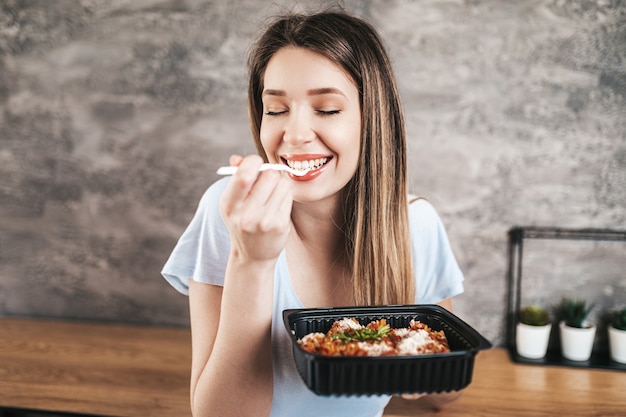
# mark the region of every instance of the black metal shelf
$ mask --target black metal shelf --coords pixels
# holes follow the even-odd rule
[[[547,227],[514,227],[509,232],[509,240],[521,245],[523,239],[556,239],[579,240],[614,241],[626,241],[626,231],[586,228],[588,229],[567,229]]]
[[[619,370],[626,370],[626,365],[611,360],[608,352],[593,352],[591,358],[587,361],[572,361],[562,357],[559,349],[553,347],[549,349],[545,357],[540,359],[528,359],[517,354],[515,343],[517,315],[521,307],[522,279],[522,266],[524,246],[524,239],[551,239],[605,241],[626,241],[626,230],[617,230],[586,228],[582,229],[568,229],[552,227],[514,227],[508,231],[508,289],[506,327],[506,341],[510,356],[513,361],[521,363],[540,365],[566,366],[584,368],[593,368]],[[558,331],[555,325],[552,331]]]

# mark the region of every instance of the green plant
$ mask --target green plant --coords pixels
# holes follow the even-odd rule
[[[615,328],[619,330],[623,330],[626,331],[626,306],[620,310],[615,310],[610,312],[609,315],[610,324]]]
[[[520,322],[527,325],[536,326],[543,326],[551,323],[551,319],[548,311],[538,306],[526,306],[520,310],[519,314],[519,318]]]
[[[584,328],[583,322],[585,321],[594,307],[593,303],[588,304],[587,300],[568,298],[562,298],[557,308],[557,310],[560,316],[565,322],[567,326],[579,328]]]

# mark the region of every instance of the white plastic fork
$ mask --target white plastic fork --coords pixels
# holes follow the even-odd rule
[[[283,171],[288,172],[296,176],[303,176],[311,170],[309,169],[295,169],[283,164],[275,164],[265,163],[260,166],[259,171],[274,170],[279,171]],[[232,175],[237,172],[238,166],[225,166],[218,168],[217,173],[219,175]]]

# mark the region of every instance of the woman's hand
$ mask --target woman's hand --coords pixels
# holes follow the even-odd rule
[[[421,393],[419,394],[401,394],[401,397],[406,400],[416,400],[423,397],[428,394]]]
[[[220,205],[221,214],[229,230],[231,238],[231,254],[252,262],[274,261],[285,247],[291,223],[290,217],[293,199],[290,180],[285,176],[270,170],[259,173],[259,168],[263,161],[258,155],[252,155],[244,158],[236,155],[230,158],[231,165],[240,167],[231,179],[221,198]]]
[[[429,403],[435,410],[440,411],[444,409],[451,403],[457,400],[461,395],[462,391],[453,391],[449,392],[426,394],[402,394],[401,397],[406,400],[415,400],[423,398],[423,400]]]

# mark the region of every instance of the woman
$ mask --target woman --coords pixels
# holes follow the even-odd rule
[[[409,204],[404,123],[398,93],[389,60],[378,34],[367,22],[342,12],[327,12],[309,15],[292,15],[279,18],[262,35],[249,55],[249,110],[253,135],[259,155],[231,157],[230,163],[239,167],[235,175],[212,184],[203,197],[197,212],[166,264],[162,273],[179,291],[189,294],[193,354],[191,384],[191,404],[194,416],[380,416],[390,397],[318,397],[306,388],[295,369],[289,337],[282,325],[282,310],[289,308],[410,303],[437,303],[451,309],[450,298],[462,292],[463,277],[451,251],[443,226],[434,209],[423,199]],[[263,161],[309,170],[302,176],[268,171],[258,172]],[[449,399],[448,395],[437,397],[438,406]]]

